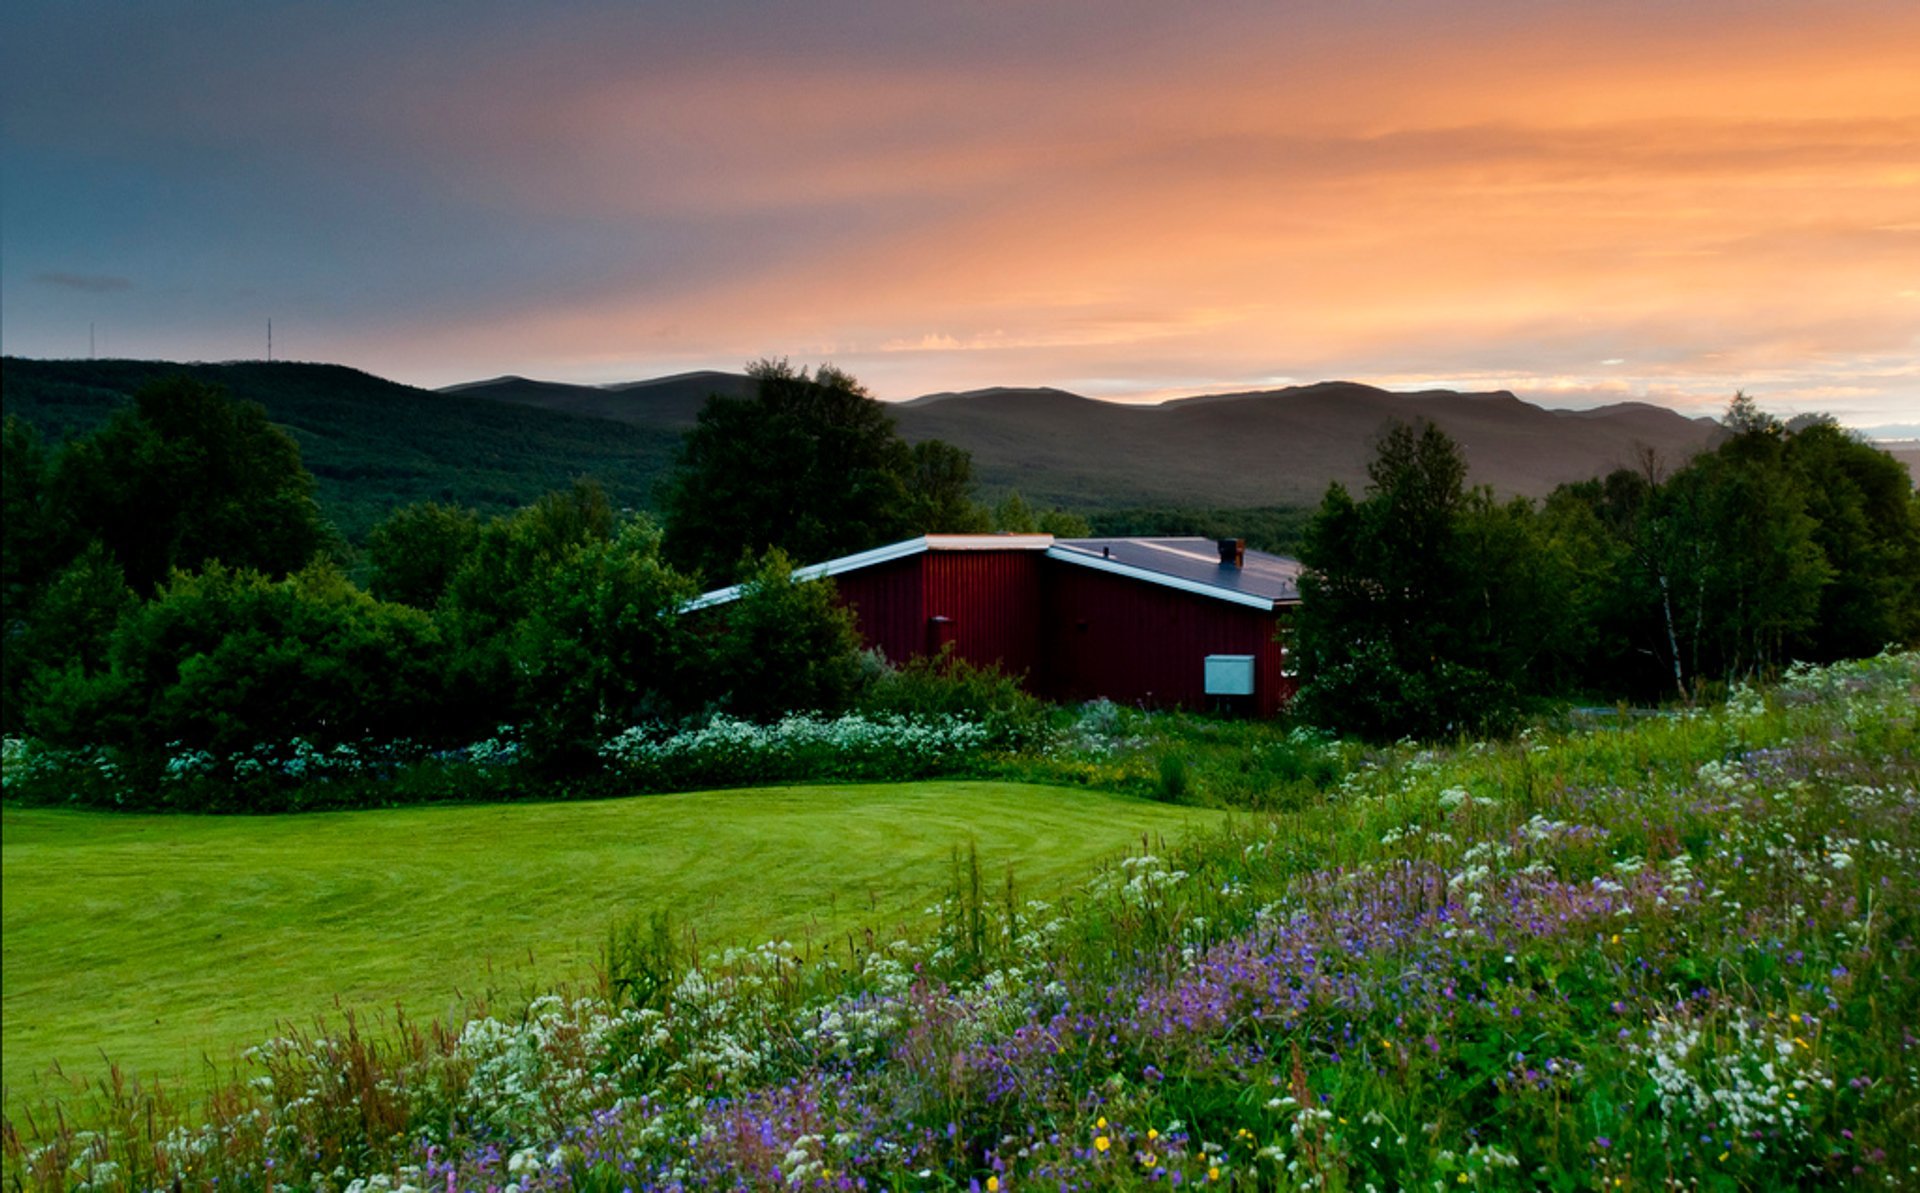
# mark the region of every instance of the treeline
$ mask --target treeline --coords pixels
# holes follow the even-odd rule
[[[182,759],[232,759],[297,740],[305,750],[394,742],[450,747],[493,738],[507,726],[514,757],[550,779],[591,772],[606,739],[633,724],[696,721],[718,712],[765,721],[792,710],[973,711],[1014,700],[1011,681],[947,663],[897,671],[863,655],[850,617],[825,585],[792,583],[790,560],[858,550],[926,528],[992,528],[998,519],[1064,518],[1012,501],[991,512],[971,501],[970,460],[944,444],[903,445],[879,406],[841,373],[812,378],[777,363],[758,367],[759,399],[712,398],[680,462],[664,532],[645,515],[616,509],[600,486],[584,481],[496,517],[432,502],[403,507],[373,528],[356,563],[365,587],[348,579],[348,550],[322,514],[296,444],[255,406],[185,376],[145,388],[103,427],[49,452],[21,420],[5,420],[5,730],[59,747],[108,747],[117,763],[155,772]],[[683,616],[689,600],[719,580],[739,583],[738,598]],[[746,483],[771,498],[743,511],[724,496]],[[712,442],[747,455],[706,452]]]
[[[1706,685],[1771,674],[1793,661],[1824,662],[1920,641],[1920,501],[1902,464],[1825,419],[1776,420],[1740,394],[1727,412],[1728,441],[1668,475],[1652,457],[1600,479],[1563,486],[1542,502],[1497,500],[1486,488],[1470,488],[1460,449],[1435,427],[1396,425],[1383,437],[1361,500],[1333,485],[1305,533],[1300,556],[1307,566],[1296,648],[1304,679],[1298,710],[1312,720],[1376,737],[1499,732],[1541,696],[1586,695],[1600,700],[1692,698]]]

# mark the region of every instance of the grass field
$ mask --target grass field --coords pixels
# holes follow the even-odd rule
[[[270,1036],[278,1019],[306,1025],[335,1006],[388,1008],[398,999],[414,1017],[455,1009],[463,996],[489,990],[510,998],[554,981],[586,975],[613,918],[666,907],[708,946],[757,943],[773,936],[828,941],[860,927],[922,926],[923,910],[945,883],[951,849],[971,839],[996,883],[1010,865],[1022,893],[1034,896],[1083,876],[1095,860],[1150,835],[1178,835],[1215,814],[1078,790],[1011,784],[938,782],[907,785],[758,788],[585,803],[436,807],[264,818],[124,815],[12,808],[0,812],[0,879],[5,885],[0,1030],[8,1104],[35,1096],[55,1061],[74,1076],[99,1076],[104,1056],[137,1074],[199,1079],[243,1049]]]

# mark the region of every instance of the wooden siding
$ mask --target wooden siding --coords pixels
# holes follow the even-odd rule
[[[1283,655],[1274,631],[1291,616],[1289,611],[1269,612],[1045,558],[1039,551],[927,551],[834,577],[842,602],[853,608],[863,640],[895,662],[937,651],[941,642],[951,641],[958,656],[977,665],[996,665],[1026,676],[1027,688],[1039,695],[1064,702],[1104,698],[1143,706],[1206,709],[1216,702],[1204,692],[1204,658],[1210,654],[1252,655],[1255,659],[1255,693],[1246,711],[1262,717],[1275,715],[1292,696],[1296,683],[1283,672]]]
[[[1152,707],[1208,708],[1213,701],[1204,691],[1204,658],[1210,654],[1252,655],[1255,660],[1255,692],[1250,713],[1272,717],[1292,695],[1292,682],[1282,674],[1282,652],[1274,634],[1284,613],[1269,612],[1064,563],[1050,562],[1046,572],[1043,623],[1045,654],[1038,690],[1054,699],[1072,701],[1100,698]]]
[[[867,648],[878,647],[891,662],[900,662],[925,652],[927,617],[924,605],[923,563],[927,556],[922,553],[833,577],[841,602],[854,610],[857,625]]]
[[[929,552],[925,558],[925,616],[929,619],[943,617],[958,656],[978,666],[997,664],[1009,672],[1028,675],[1030,684],[1040,666],[1041,568],[1045,560],[1039,551],[1003,551]]]

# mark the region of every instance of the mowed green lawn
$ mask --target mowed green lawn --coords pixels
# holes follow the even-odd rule
[[[951,851],[971,839],[996,886],[1010,865],[1023,897],[1051,895],[1087,874],[1101,856],[1214,823],[1218,814],[1073,789],[1014,784],[942,782],[921,784],[763,788],[561,804],[450,806],[257,818],[129,815],[18,808],[0,809],[0,1046],[9,1106],[56,1089],[44,1076],[57,1060],[71,1077],[103,1074],[103,1055],[136,1075],[204,1081],[210,1057],[224,1073],[237,1052],[272,1035],[278,1021],[304,1026],[336,1007],[389,1008],[398,1000],[414,1018],[443,1014],[482,990],[513,998],[553,982],[588,975],[610,922],[630,912],[666,908],[707,946],[844,938],[852,928],[928,927],[924,911],[949,881]]]

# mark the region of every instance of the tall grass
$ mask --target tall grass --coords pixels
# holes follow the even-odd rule
[[[379,1043],[279,1044],[199,1127],[120,1091],[86,1122],[8,1123],[8,1159],[16,1184],[129,1184],[220,1175],[224,1186],[479,1188],[1134,1188],[1174,1180],[1249,1188],[1912,1188],[1920,1177],[1920,655],[1793,672],[1776,690],[1736,689],[1723,706],[1670,718],[1534,731],[1508,743],[1342,754],[1340,773],[1290,811],[1250,816],[1202,840],[1145,843],[1057,907],[1022,901],[962,855],[924,936],[801,950],[784,944],[687,963],[664,996],[641,1007],[611,988],[450,1030],[391,1032]]]

